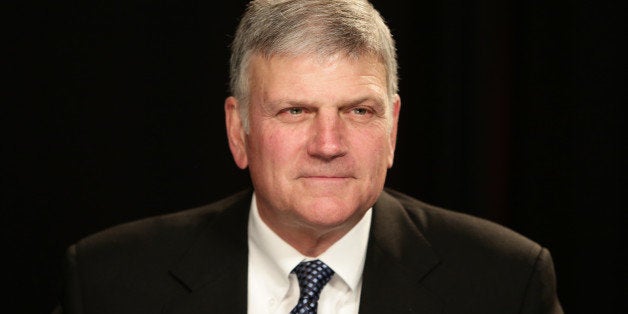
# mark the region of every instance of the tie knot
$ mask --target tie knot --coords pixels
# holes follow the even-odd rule
[[[300,294],[299,300],[297,306],[290,313],[316,313],[317,306],[320,293],[324,286],[331,279],[334,274],[333,270],[320,260],[312,260],[314,261],[300,262],[293,270],[297,277],[299,282]]]

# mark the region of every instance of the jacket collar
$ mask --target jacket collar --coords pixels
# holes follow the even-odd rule
[[[442,302],[421,285],[421,281],[440,261],[427,241],[410,218],[399,201],[384,191],[373,208],[373,218],[364,271],[360,310],[361,314],[380,313],[419,313],[430,314],[442,312]],[[248,242],[247,237],[247,223],[252,193],[250,189],[227,200],[228,204],[219,204],[226,208],[206,226],[190,249],[172,269],[171,274],[191,292],[178,299],[172,301],[165,313],[247,313]]]
[[[247,292],[248,256],[247,224],[252,192],[248,190],[240,193],[217,205],[224,208],[200,233],[191,247],[178,263],[172,268],[171,274],[191,292],[171,301],[165,313],[246,313]]]
[[[363,278],[363,284],[360,308],[360,313],[422,313],[429,314],[442,312],[442,301],[431,293],[421,284],[421,280],[438,264],[439,260],[429,243],[424,237],[398,200],[384,191],[374,206],[373,213],[373,218]]]

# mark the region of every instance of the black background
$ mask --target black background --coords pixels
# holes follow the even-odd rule
[[[383,0],[374,2],[390,26],[398,45],[402,107],[395,164],[389,173],[387,185],[436,205],[480,216],[503,224],[550,248],[555,261],[559,296],[567,313],[626,313],[625,213],[620,208],[620,187],[624,188],[623,116],[620,112],[626,100],[626,64],[625,5],[619,1],[475,1],[453,0],[420,2]],[[10,290],[5,307],[20,313],[48,313],[54,306],[64,248],[84,236],[115,224],[150,215],[166,213],[211,202],[248,186],[248,176],[232,162],[225,137],[223,103],[227,93],[229,42],[246,1],[215,2],[186,0],[64,1],[46,3],[18,2],[4,13],[5,50],[2,115],[3,135],[2,202],[5,286]]]

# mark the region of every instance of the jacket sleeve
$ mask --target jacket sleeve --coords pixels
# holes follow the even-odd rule
[[[537,257],[534,268],[527,285],[520,312],[522,314],[562,314],[564,313],[556,292],[556,277],[553,263],[550,252],[543,247]]]

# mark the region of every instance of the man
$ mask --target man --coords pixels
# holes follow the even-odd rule
[[[386,171],[392,166],[401,101],[397,93],[397,66],[393,40],[382,18],[368,2],[360,0],[252,0],[239,25],[232,47],[231,68],[232,95],[225,100],[226,126],[230,148],[237,166],[250,172],[253,189],[203,207],[117,226],[84,239],[68,249],[65,293],[58,312],[70,313],[378,313],[563,313],[555,292],[554,272],[549,251],[512,231],[483,220],[431,206],[392,190],[384,190]]]

